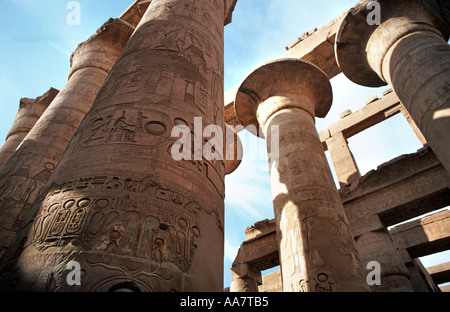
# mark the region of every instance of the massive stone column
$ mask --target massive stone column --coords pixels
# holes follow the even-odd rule
[[[380,283],[378,284],[370,285],[373,292],[412,292],[412,287],[410,281],[410,276],[406,267],[402,259],[394,246],[391,238],[388,232],[384,228],[376,231],[372,231],[361,235],[356,238],[356,242],[364,267],[367,268],[367,265],[374,261],[376,265],[373,270],[380,269]]]
[[[450,173],[450,110],[450,47],[447,43],[449,30],[449,26],[439,20],[416,0],[379,0],[378,2],[381,8],[380,12],[365,8],[369,1],[363,2],[348,13],[347,17],[343,19],[336,37],[336,55],[338,63],[344,74],[354,82],[365,86],[374,87],[390,84],[446,169]],[[380,25],[370,25],[373,21],[374,14],[381,14]]]
[[[98,94],[92,107],[81,124],[40,198],[33,208],[34,220],[28,220],[28,226],[8,253],[13,259],[9,266],[17,279],[16,289],[66,291],[223,291],[224,217],[224,186],[225,164],[224,159],[176,160],[172,157],[172,147],[178,138],[171,138],[171,130],[177,125],[189,126],[194,134],[194,144],[200,140],[200,147],[206,148],[210,138],[202,129],[209,125],[217,125],[224,131],[223,52],[223,26],[236,2],[221,0],[153,0]],[[82,273],[80,286],[68,286],[66,265],[73,261],[79,263]],[[194,118],[201,117],[201,126]]]
[[[5,140],[4,144],[0,149],[0,168],[2,168],[18,147],[37,121],[57,95],[59,91],[51,87],[45,94],[35,99],[22,98],[20,101],[20,106],[12,126]]]
[[[71,57],[71,69],[68,81],[25,138],[20,146],[5,165],[0,172],[0,217],[1,221],[0,236],[0,255],[2,255],[19,229],[25,217],[35,202],[72,138],[81,121],[94,102],[95,97],[113,64],[117,59],[132,33],[132,29],[121,21],[117,19],[110,20],[101,27],[96,34],[78,47]]]
[[[281,59],[264,65],[250,74],[241,85],[235,99],[235,107],[238,118],[245,127],[259,124],[262,128],[262,135],[267,139],[272,193],[279,245],[279,254],[282,273],[284,291],[368,291],[361,264],[341,200],[334,183],[315,125],[315,117],[324,117],[330,108],[332,100],[332,92],[330,82],[322,71],[310,63],[294,59]],[[273,135],[279,135],[279,148],[277,153],[271,145]]]

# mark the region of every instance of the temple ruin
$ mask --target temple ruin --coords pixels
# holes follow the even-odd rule
[[[233,282],[224,291],[239,292],[432,292],[449,291],[449,286],[438,288],[439,284],[450,282],[449,262],[429,269],[421,265],[420,257],[450,249],[450,210],[432,213],[450,205],[450,26],[450,7],[439,0],[378,0],[382,15],[378,24],[367,23],[371,12],[369,1],[361,1],[322,28],[312,30],[288,45],[286,53],[247,74],[242,83],[224,92],[224,26],[230,23],[237,0],[136,0],[119,17],[110,19],[72,54],[69,78],[60,92],[52,88],[38,99],[22,99],[17,117],[0,152],[0,289],[12,291],[65,291],[106,292],[110,291],[175,292],[223,291],[225,177],[239,167],[242,153],[238,132],[245,129],[266,140],[275,219],[263,220],[245,229],[245,239],[230,270]],[[362,176],[347,140],[397,114],[402,114],[424,147],[414,153],[397,157]],[[333,101],[330,79],[341,73],[356,84],[371,87],[390,86],[382,98],[372,97],[357,112],[345,111],[339,120],[318,133],[314,119],[327,116]],[[186,158],[175,160],[172,153],[183,148],[171,133],[176,126],[192,137],[193,149],[182,153]],[[226,144],[214,145],[195,134],[207,132],[209,124],[221,129]],[[67,282],[67,266],[77,262],[83,283],[75,288]],[[381,267],[379,284],[368,284],[366,268],[373,262]],[[324,152],[328,150],[339,184],[337,188]],[[262,271],[278,266],[281,270],[262,276]],[[278,141],[276,155],[270,142]],[[205,149],[218,157],[205,157]],[[194,120],[202,118],[200,127]]]

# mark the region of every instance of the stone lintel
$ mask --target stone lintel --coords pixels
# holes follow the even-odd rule
[[[238,256],[233,264],[234,267],[239,263],[247,263],[257,270],[262,271],[273,267],[279,265],[278,250],[278,245],[275,226],[275,220],[270,220],[267,225],[263,234],[257,235],[243,242],[239,250]]]
[[[411,221],[394,227],[390,229],[390,233],[395,245],[398,250],[406,250],[412,258],[415,258],[447,250],[450,245],[450,238],[449,234],[450,224],[450,210],[445,210],[422,218],[418,220]]]
[[[322,69],[330,79],[342,72],[336,62],[334,50],[335,37],[340,24],[345,15],[345,13],[333,20],[325,26],[299,41],[294,45],[290,47],[288,51],[283,54],[282,57],[295,58],[302,59],[310,62]]]
[[[371,102],[370,104],[338,121],[329,127],[330,137],[341,132],[344,134],[347,139],[391,117],[400,112],[401,106],[400,101],[394,92],[392,92],[381,98]]]
[[[417,153],[401,156],[379,167],[378,171],[374,171],[363,177],[355,189],[351,192],[345,189],[340,191],[346,213],[351,225],[352,232],[355,237],[368,232],[382,229],[387,226],[405,221],[425,213],[442,208],[450,204],[450,192],[447,186],[449,178],[445,170],[432,151],[428,148],[424,148]],[[278,265],[276,230],[274,220],[264,220],[246,229],[247,239],[241,247],[245,252],[243,259],[261,270]],[[445,242],[446,238],[442,239],[435,242]],[[448,231],[444,235],[449,235]]]
[[[275,224],[275,220],[274,219],[270,220],[266,219],[255,223],[254,225],[250,226],[245,229],[245,234],[247,241],[259,236],[260,237],[266,234],[271,233],[273,232]]]
[[[355,223],[368,221],[372,215],[379,215],[384,226],[394,225],[426,213],[445,207],[450,204],[450,191],[448,187],[450,179],[445,169],[434,154],[429,148],[422,148],[419,152],[400,156],[386,163],[371,171],[361,178],[358,185],[352,189],[346,188],[340,190],[340,194],[343,201],[347,216],[353,228]]]
[[[427,268],[428,273],[430,274],[433,280],[436,284],[442,284],[448,282],[450,282],[450,262],[446,262],[441,264],[430,267]]]
[[[323,145],[325,151],[328,150],[326,141],[336,134],[342,132],[347,139],[383,121],[403,111],[404,109],[397,96],[394,92],[389,92],[384,97],[372,102],[361,109],[330,125],[328,129],[323,130],[318,134]],[[226,123],[235,127],[241,124],[236,115],[233,98],[235,97],[239,87],[237,85],[225,93],[225,103],[229,103],[225,107],[225,115]],[[235,128],[239,131],[241,129]]]

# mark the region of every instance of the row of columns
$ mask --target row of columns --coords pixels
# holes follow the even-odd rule
[[[108,73],[124,47],[133,31],[128,25],[118,19],[111,19],[100,28],[98,32],[78,47],[71,57],[71,69],[67,82],[22,141],[19,147],[0,170],[0,217],[2,221],[0,231],[0,257],[4,253],[22,224],[29,211],[38,198],[63,154],[85,115],[90,108]]]
[[[337,192],[333,183],[314,124],[314,117],[325,117],[331,102],[331,89],[325,74],[311,64],[297,60],[283,59],[266,64],[251,73],[240,86],[235,101],[236,116],[244,126],[261,125],[267,142],[271,141],[271,126],[279,127],[276,133],[280,135],[279,159],[269,159],[269,164],[283,285],[283,291],[362,291],[368,289],[361,265],[377,259],[383,269],[384,285],[374,290],[410,291],[409,275],[386,231],[373,231],[358,237],[356,241],[359,251],[366,256],[361,259],[356,247]],[[380,1],[382,20],[381,26],[370,26],[366,19],[370,12],[365,2],[354,8],[342,22],[336,38],[336,58],[344,74],[356,83],[372,87],[390,84],[417,125],[449,173],[450,169],[449,129],[450,105],[450,49],[439,29],[445,26],[416,1],[412,0]],[[342,159],[335,159],[344,169],[339,175],[346,178],[340,185],[345,185],[360,177],[356,164],[348,148],[345,136],[340,135],[326,143],[333,149],[339,151]],[[271,148],[268,142],[268,153],[271,155]]]
[[[181,0],[153,0],[135,30],[119,19],[111,21],[91,40],[80,46],[73,56],[69,81],[38,123],[31,131],[39,133],[21,144],[25,149],[28,143],[51,152],[57,167],[48,165],[49,173],[36,190],[35,196],[27,201],[28,217],[2,260],[1,287],[9,290],[86,291],[217,291],[223,290],[224,210],[224,175],[237,167],[234,161],[226,168],[225,160],[175,161],[170,154],[175,139],[171,137],[171,129],[176,125],[192,126],[196,117],[202,117],[203,127],[214,124],[224,129],[223,96],[223,26],[231,21],[231,16],[236,0],[203,0],[194,2]],[[73,261],[78,262],[82,271],[81,286],[74,289],[66,280],[66,266]],[[40,166],[39,157],[29,161],[13,156],[20,165],[6,164],[2,180],[22,178],[12,169],[23,165]],[[0,211],[14,220],[26,203],[22,198],[15,198]],[[33,180],[35,175],[29,173],[22,180]],[[4,232],[19,230],[7,225]],[[67,136],[67,140],[60,138],[61,132]],[[31,139],[39,136],[40,142]]]
[[[3,288],[22,290],[75,290],[66,283],[66,265],[75,260],[81,265],[83,282],[80,291],[138,290],[143,291],[218,291],[222,289],[224,200],[224,177],[226,170],[225,161],[176,162],[169,154],[174,141],[169,130],[176,125],[192,126],[195,117],[202,117],[204,125],[215,124],[223,128],[223,25],[236,1],[217,0],[213,1],[153,0],[131,37],[133,29],[118,20],[109,21],[105,27],[74,54],[69,81],[0,172],[2,196],[1,216],[7,220],[0,240],[7,243],[19,229],[15,226],[28,213],[18,234],[2,261],[1,282]],[[243,125],[261,126],[263,137],[272,142],[272,136],[279,136],[279,152],[271,154],[272,145],[268,144],[269,159],[272,190],[284,291],[369,291],[356,246],[315,127],[315,117],[325,117],[332,102],[331,84],[325,74],[312,64],[299,60],[283,59],[265,64],[250,74],[240,86],[235,102],[236,115]],[[337,36],[336,53],[339,64],[346,75],[353,75],[346,64],[368,64],[370,71],[355,71],[371,79],[390,83],[448,170],[450,162],[446,138],[448,103],[448,46],[434,26],[432,16],[412,0],[381,1],[384,22],[378,27],[358,27],[366,12],[363,7],[344,21]],[[359,242],[377,242],[385,239],[373,233]],[[358,55],[364,61],[354,62]],[[20,190],[9,190],[20,185]],[[411,96],[407,92],[418,91]]]

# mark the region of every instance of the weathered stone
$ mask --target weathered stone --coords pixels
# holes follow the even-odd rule
[[[0,150],[0,168],[2,168],[15,151],[32,128],[59,92],[58,90],[51,88],[43,95],[35,99],[21,98],[19,109],[12,126],[7,136],[3,145]]]
[[[373,292],[409,292],[413,290],[409,281],[410,276],[406,267],[399,254],[398,254],[388,233],[381,229],[382,230],[369,232],[359,236],[356,240],[356,244],[360,253],[363,265],[365,268],[371,261],[376,261],[380,269],[380,279],[379,283],[371,286]]]
[[[252,72],[241,85],[235,99],[235,108],[238,118],[245,127],[250,125],[261,126],[263,133],[258,134],[266,138],[268,147],[272,194],[273,199],[284,291],[368,291],[359,257],[349,226],[314,124],[314,116],[324,117],[330,108],[332,97],[331,85],[325,74],[312,64],[294,59],[281,59],[266,64]],[[279,135],[279,150],[276,154],[271,143],[273,137]]]
[[[336,58],[341,69],[346,76],[356,83],[366,86],[375,87],[390,84],[407,110],[450,175],[450,135],[450,125],[448,121],[450,117],[450,47],[447,42],[450,28],[429,11],[416,0],[378,0],[381,7],[381,24],[372,26],[367,22],[367,18],[371,11],[367,6],[369,1],[360,2],[343,20],[336,36]]]
[[[22,224],[25,217],[38,197],[64,152],[83,118],[92,105],[97,94],[113,64],[117,59],[132,33],[132,29],[118,19],[106,22],[91,38],[79,45],[71,58],[71,69],[68,81],[25,138],[20,146],[5,165],[0,172],[0,216],[2,220],[0,232],[0,252],[3,254]]]
[[[262,285],[262,279],[261,272],[248,264],[240,261],[239,253],[230,271],[232,275],[232,282],[230,286],[230,292],[258,292],[258,285]]]
[[[176,161],[171,156],[171,147],[178,138],[171,138],[171,129],[177,125],[192,126],[195,117],[202,117],[203,126],[216,125],[224,129],[223,100],[223,26],[230,5],[237,1],[212,0],[153,0],[99,92],[91,109],[86,115],[39,200],[33,207],[34,219],[29,219],[22,235],[28,236],[24,246],[19,246],[25,236],[18,237],[15,249],[24,248],[12,262],[17,280],[16,289],[25,290],[78,291],[112,291],[116,289],[138,291],[219,291],[223,290],[224,218],[224,186],[225,164],[223,160]],[[78,261],[83,272],[81,287],[71,287],[67,284],[65,268],[70,261]]]

